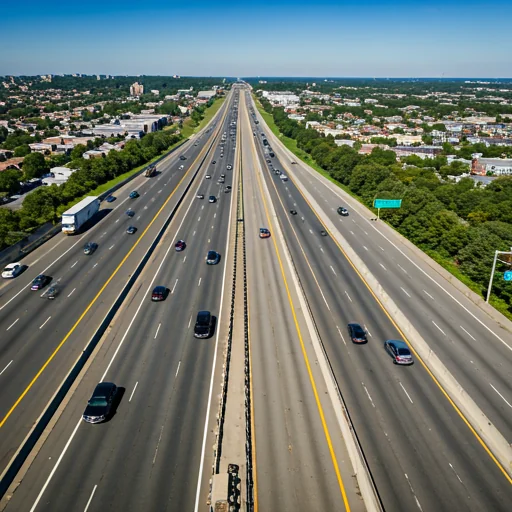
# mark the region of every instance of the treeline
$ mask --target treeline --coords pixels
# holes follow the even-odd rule
[[[364,156],[348,146],[337,147],[332,136],[325,137],[316,131],[289,119],[282,108],[273,109],[268,102],[263,101],[264,109],[273,115],[274,121],[283,134],[296,140],[298,147],[309,154],[328,174],[358,196],[366,206],[371,207],[375,198],[403,199],[401,209],[381,211],[381,218],[389,223],[412,242],[439,261],[454,265],[460,272],[477,284],[483,296],[489,280],[495,250],[508,251],[512,245],[512,177],[500,177],[484,188],[476,186],[471,178],[463,178],[457,183],[444,181],[441,177],[451,173],[445,157],[438,157],[434,160],[423,160],[420,167],[415,159],[410,157],[403,163],[396,162],[395,154],[391,151],[377,148],[369,155]],[[512,287],[498,274],[508,268],[502,264],[498,269],[492,292],[502,300],[512,314]],[[460,164],[454,163],[453,174],[460,174]]]
[[[66,183],[59,185],[43,186],[33,191],[25,197],[22,208],[17,211],[12,211],[6,208],[0,208],[0,249],[12,244],[19,240],[22,235],[47,222],[58,222],[62,213],[70,202],[86,194],[101,185],[147,162],[161,154],[172,145],[180,140],[181,136],[169,131],[164,131],[146,134],[141,140],[129,140],[122,151],[111,151],[103,158],[83,159],[82,154],[87,150],[87,146],[77,146],[73,151],[70,167],[78,170],[71,175]],[[44,171],[41,167],[49,165],[40,153],[34,153],[27,156],[24,162],[24,171],[29,171],[25,167],[37,166],[37,175]],[[11,171],[19,174],[18,181],[21,176],[20,171]]]

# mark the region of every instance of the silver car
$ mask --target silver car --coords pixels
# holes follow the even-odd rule
[[[405,365],[410,365],[414,362],[410,351],[406,343],[400,340],[388,340],[384,342],[384,347],[386,351],[390,354],[393,359],[394,364]]]

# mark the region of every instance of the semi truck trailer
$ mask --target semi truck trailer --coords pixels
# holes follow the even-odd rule
[[[100,204],[98,197],[88,196],[68,210],[62,214],[62,232],[69,235],[78,233],[85,223],[91,219],[99,210]]]

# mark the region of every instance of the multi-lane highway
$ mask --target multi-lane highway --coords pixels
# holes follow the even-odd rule
[[[82,237],[57,237],[28,257],[29,269],[22,277],[0,286],[0,343],[1,422],[3,467],[107,312],[190,182],[191,186],[164,235],[64,404],[7,505],[7,510],[202,510],[208,498],[225,327],[231,246],[240,160],[246,236],[252,395],[255,510],[364,510],[340,424],[341,408],[333,382],[339,386],[385,510],[507,511],[512,500],[512,483],[420,362],[406,368],[395,366],[383,348],[383,340],[402,337],[401,330],[349,262],[335,235],[339,231],[414,325],[449,368],[506,437],[510,439],[510,413],[505,406],[510,387],[509,335],[449,283],[434,284],[427,263],[415,260],[413,250],[397,243],[390,231],[366,219],[363,208],[340,198],[339,192],[289,156],[262,121],[257,126],[249,112],[254,107],[248,94],[234,92],[216,118],[216,128],[192,141],[160,166],[161,174],[154,178],[138,178],[118,194],[111,211]],[[80,416],[97,381],[114,381],[120,388],[112,417],[101,425],[84,424]],[[64,290],[57,301],[45,301],[26,287],[41,271],[52,276]],[[218,318],[212,338],[200,341],[193,336],[195,314],[205,308]],[[370,334],[367,345],[353,345],[346,330],[349,321],[360,322]],[[169,288],[168,298],[159,304],[150,301],[151,290],[158,284]],[[276,154],[268,166],[260,132],[264,131]],[[204,264],[207,250],[219,251],[222,259],[215,267]],[[85,256],[81,248],[87,240],[101,244],[93,256]],[[341,218],[335,211],[339,205],[350,206],[350,216]],[[271,169],[282,169],[293,178],[285,183]],[[175,252],[174,243],[181,238],[188,244],[183,252]],[[495,353],[488,356],[479,339],[492,343]],[[124,232],[130,223],[140,228],[134,238]],[[259,239],[259,227],[270,228],[272,237]],[[336,224],[324,237],[325,219]],[[130,221],[124,212],[129,206],[137,212]],[[142,194],[138,199],[127,199],[133,188]],[[232,134],[238,119],[238,143]],[[326,351],[334,381],[322,352]]]
[[[287,256],[287,252],[261,172],[261,163],[256,155],[252,133],[245,105],[241,105],[241,119],[242,155],[247,253],[249,310],[249,334],[251,350],[254,415],[255,477],[255,498],[259,510],[293,511],[300,510],[363,510],[364,506],[358,493],[352,476],[353,472],[318,362],[313,345],[315,334],[297,288],[295,277]],[[260,227],[269,229],[272,237],[264,239],[259,238]]]
[[[203,156],[211,143],[215,125],[219,124],[226,110],[221,108],[212,125],[168,157],[158,165],[158,175],[152,178],[138,177],[116,193],[117,201],[104,204],[99,215],[100,219],[82,235],[71,237],[59,235],[28,256],[24,261],[30,268],[17,279],[3,282],[0,291],[0,365],[1,369],[0,420],[1,435],[0,450],[1,472],[5,468],[12,456],[95,331],[175,206],[194,175]],[[49,274],[61,289],[59,297],[53,301],[43,300],[41,293],[30,291],[30,281],[40,273]],[[89,241],[96,241],[100,246],[91,256],[83,254],[83,245]],[[138,231],[133,235],[126,234],[127,225],[134,225]],[[140,197],[136,199],[127,198],[131,190],[138,190]],[[136,212],[132,219],[124,213],[129,207]]]
[[[220,133],[227,130],[233,114],[225,119],[192,187],[155,252],[104,339],[94,360],[9,505],[8,510],[83,510],[193,510],[198,499],[205,503],[208,490],[208,478],[200,478],[199,469],[211,467],[211,463],[202,464],[205,455],[211,459],[211,448],[204,452],[205,413],[209,406],[213,359],[218,339],[215,333],[210,339],[198,340],[192,335],[197,310],[209,309],[218,320],[220,316],[227,247],[227,228],[231,212],[232,194],[225,189],[231,185],[232,172],[225,169],[234,162],[234,142],[229,138],[221,150]],[[115,382],[120,388],[113,417],[103,425],[87,425],[80,419],[84,406],[96,383],[105,380]],[[169,288],[168,299],[159,303],[150,302],[151,290],[156,284]],[[205,265],[207,250],[217,250],[221,255],[221,262],[216,266]],[[183,252],[176,252],[174,245],[179,238],[188,244]],[[217,183],[221,174],[226,174],[225,184]],[[208,201],[209,195],[217,197],[215,204]],[[195,197],[204,193],[205,199]]]
[[[422,366],[417,364],[410,368],[395,367],[383,349],[383,340],[401,338],[395,326],[348,262],[334,240],[320,235],[323,226],[292,181],[283,183],[266,165],[264,175],[296,267],[307,296],[320,335],[344,397],[385,507],[389,510],[413,510],[420,506],[425,510],[506,510],[512,496],[510,482],[450,404]],[[349,339],[346,326],[349,321],[360,322],[370,333],[368,345],[355,347]],[[415,324],[419,311],[412,310],[408,319]],[[339,224],[350,223],[346,230],[355,230],[350,217]],[[284,168],[276,157],[272,168]],[[262,128],[252,125],[259,138]],[[262,146],[259,139],[257,143],[263,158]],[[299,214],[291,215],[289,210],[296,210]],[[275,153],[281,153],[274,143]],[[369,252],[361,247],[360,253]],[[328,206],[338,207],[336,202]],[[324,203],[324,196],[318,200]]]
[[[348,242],[382,286],[440,358],[464,389],[508,441],[512,442],[512,323],[496,311],[489,313],[492,308],[485,309],[480,305],[482,301],[462,285],[454,286],[454,278],[445,279],[441,269],[422,253],[382,222],[375,222],[372,214],[340,189],[317,173],[311,170],[280,145],[276,145],[275,149],[280,150],[281,167],[294,181],[307,190],[316,201],[321,218],[332,221],[339,232]],[[350,217],[342,217],[336,213],[337,206],[349,206]],[[275,139],[270,129],[265,128],[265,134],[272,143]],[[296,166],[290,161],[297,161]]]

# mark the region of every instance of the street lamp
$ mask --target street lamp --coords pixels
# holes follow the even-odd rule
[[[495,253],[489,284],[487,292],[486,301],[488,304],[490,296],[493,280],[494,274],[495,272],[496,262],[498,258],[498,255],[507,255],[511,257],[512,257],[512,248],[511,246],[511,251],[495,251]],[[504,263],[508,265],[512,265],[510,261],[506,261],[498,260],[502,263]]]

